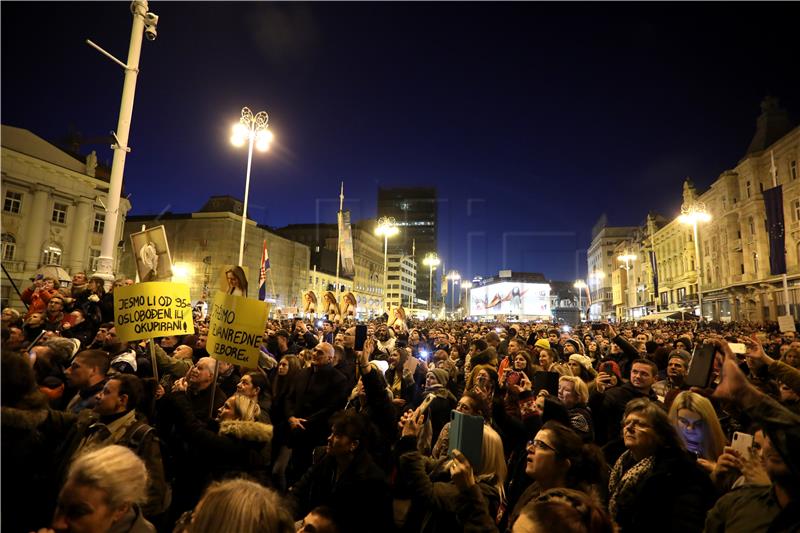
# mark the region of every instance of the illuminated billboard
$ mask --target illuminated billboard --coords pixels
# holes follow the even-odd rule
[[[470,315],[474,316],[497,315],[541,316],[550,316],[550,285],[545,283],[506,282],[505,281],[470,289]]]

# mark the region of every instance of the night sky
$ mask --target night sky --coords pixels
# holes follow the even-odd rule
[[[584,275],[591,228],[604,211],[613,225],[640,225],[650,209],[672,217],[679,211],[682,180],[689,175],[702,190],[742,157],[753,134],[761,100],[768,94],[776,95],[795,120],[800,116],[800,77],[795,6],[790,3],[555,3],[175,3],[152,1],[149,8],[160,17],[157,40],[143,45],[125,176],[134,214],[194,211],[211,195],[243,196],[247,152],[229,145],[230,128],[244,106],[267,111],[277,140],[269,153],[254,155],[249,216],[270,227],[319,220],[334,222],[340,179],[345,181],[346,206],[356,219],[375,216],[377,186],[437,186],[440,198],[440,256],[464,276],[495,274],[500,268],[543,273],[551,279],[570,280]],[[123,70],[83,42],[88,37],[124,61],[132,25],[127,3],[2,3],[2,123],[28,129],[53,142],[75,129],[89,140],[117,128]],[[83,146],[110,164],[112,151],[104,144]]]

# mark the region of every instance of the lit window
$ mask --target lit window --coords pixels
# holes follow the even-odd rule
[[[42,265],[61,265],[62,249],[58,245],[52,244],[45,247],[43,251],[42,258]]]
[[[91,271],[97,271],[97,263],[100,256],[100,250],[95,248],[89,249],[89,267]]]
[[[104,231],[105,219],[105,213],[95,213],[93,224],[93,233],[101,233]]]
[[[2,254],[1,256],[3,261],[10,261],[14,260],[15,251],[16,247],[16,241],[13,235],[7,233],[3,233],[1,238],[2,240]]]
[[[13,191],[7,191],[4,201],[4,206],[3,210],[6,212],[17,214],[19,213],[21,209],[22,193],[17,192]]]
[[[60,203],[54,203],[54,205],[51,220],[56,223],[63,224],[66,222],[67,205]]]

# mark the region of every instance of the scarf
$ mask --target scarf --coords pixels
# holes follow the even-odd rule
[[[647,457],[637,462],[629,469],[625,470],[624,465],[634,459],[629,449],[617,460],[612,470],[609,481],[609,510],[613,518],[617,517],[618,507],[617,501],[619,497],[635,492],[639,483],[647,477],[651,472],[654,466],[655,460],[654,456]]]

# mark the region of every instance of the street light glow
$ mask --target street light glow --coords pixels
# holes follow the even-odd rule
[[[706,208],[704,203],[699,202],[691,205],[685,205],[681,207],[681,214],[678,218],[678,221],[684,224],[693,225],[700,223],[710,222],[712,218]]]
[[[574,283],[573,287],[580,290],[584,289],[587,287],[586,283],[582,280],[578,280]]]
[[[460,284],[461,288],[467,290],[472,288],[474,286],[473,285],[471,281],[462,281]]]
[[[449,281],[460,281],[461,277],[459,272],[452,270],[447,274],[446,279]]]
[[[399,233],[399,229],[396,223],[396,220],[392,217],[382,217],[378,220],[378,224],[375,230],[375,234],[386,238],[393,237]]]
[[[434,268],[440,265],[441,261],[436,253],[430,252],[424,257],[423,262],[424,265]]]

